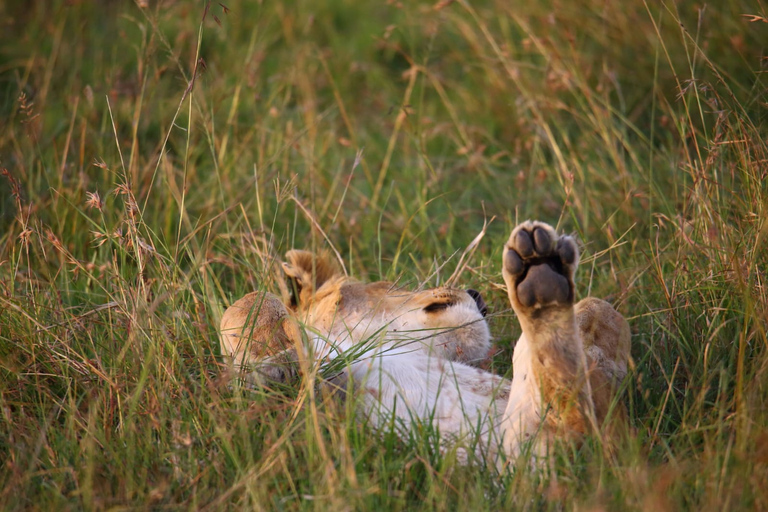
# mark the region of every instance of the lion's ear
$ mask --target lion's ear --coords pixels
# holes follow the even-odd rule
[[[308,303],[314,293],[327,281],[340,274],[339,268],[327,252],[323,251],[317,254],[303,250],[291,250],[286,253],[286,262],[282,266],[288,280],[288,285],[290,293],[290,305],[294,308]]]

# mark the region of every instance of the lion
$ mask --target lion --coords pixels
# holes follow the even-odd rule
[[[525,452],[545,459],[557,440],[578,441],[586,434],[611,432],[606,419],[623,417],[623,406],[615,400],[630,357],[630,330],[627,321],[608,302],[590,297],[575,303],[574,275],[580,259],[577,245],[571,237],[558,235],[552,227],[540,221],[527,221],[515,227],[503,249],[502,274],[511,304],[523,331],[513,350],[511,381],[475,366],[488,357],[492,339],[486,322],[487,306],[477,291],[443,287],[420,291],[407,291],[389,282],[361,283],[344,275],[330,256],[296,250],[289,251],[282,266],[293,293],[284,301],[270,293],[252,292],[231,305],[222,316],[220,331],[221,351],[231,366],[243,373],[243,380],[253,387],[296,378],[300,361],[327,366],[342,362],[327,380],[357,401],[358,409],[379,429],[395,423],[399,429],[410,429],[414,423],[431,421],[445,443],[468,438],[481,458],[499,464],[511,464]]]

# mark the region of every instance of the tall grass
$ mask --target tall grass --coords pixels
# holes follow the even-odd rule
[[[768,355],[766,351],[768,316],[768,180],[763,69],[768,16],[760,0],[711,3],[566,1],[514,2],[353,2],[345,0],[207,3],[181,1],[39,2],[0,5],[0,214],[0,502],[5,509],[157,508],[356,509],[768,509]],[[450,277],[460,253],[492,217],[487,234],[459,282],[485,295],[498,348],[494,369],[506,373],[518,328],[499,283],[500,247],[516,221],[536,217],[578,235],[584,246],[578,292],[610,299],[632,323],[634,370],[625,387],[632,425],[631,438],[612,456],[589,442],[577,450],[564,449],[553,475],[524,468],[500,475],[492,467],[457,465],[454,452],[442,453],[428,424],[404,440],[389,432],[373,432],[346,404],[317,393],[311,381],[257,393],[228,388],[218,354],[217,327],[222,309],[249,290],[277,290],[275,258],[290,248],[336,247],[354,277],[430,286]]]

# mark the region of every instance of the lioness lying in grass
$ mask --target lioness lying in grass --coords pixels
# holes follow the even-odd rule
[[[588,298],[574,304],[574,274],[579,260],[578,247],[569,236],[560,236],[545,223],[526,221],[514,229],[503,251],[502,272],[511,304],[524,331],[514,349],[512,382],[470,365],[487,357],[491,343],[485,317],[487,309],[479,293],[443,287],[411,293],[386,282],[363,284],[344,276],[331,258],[302,251],[289,251],[282,269],[292,283],[294,293],[288,305],[269,293],[255,292],[245,296],[226,310],[221,322],[221,351],[238,369],[247,369],[245,380],[251,384],[286,380],[297,372],[295,362],[301,359],[327,365],[342,361],[330,382],[353,392],[361,410],[379,428],[389,423],[394,415],[400,428],[409,428],[414,422],[431,421],[445,440],[477,434],[477,452],[488,461],[499,462],[499,447],[511,462],[529,445],[534,456],[545,457],[553,440],[580,438],[585,432],[599,432],[607,416],[619,382],[625,377],[630,345],[629,327],[625,319],[603,300]]]

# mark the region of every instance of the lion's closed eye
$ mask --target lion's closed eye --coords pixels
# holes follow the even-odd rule
[[[427,313],[433,313],[445,310],[455,304],[452,302],[436,302],[438,303],[433,303],[423,308],[423,311]]]

